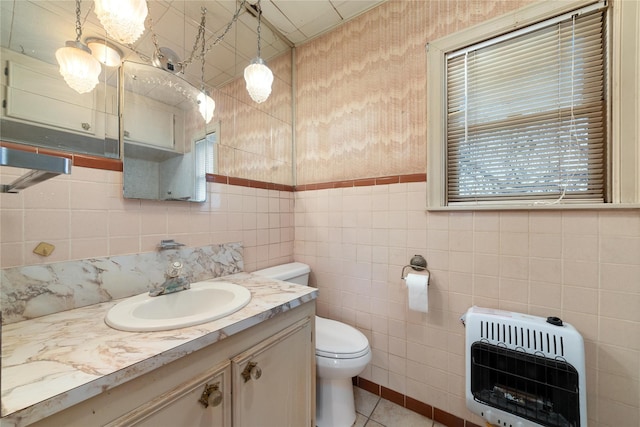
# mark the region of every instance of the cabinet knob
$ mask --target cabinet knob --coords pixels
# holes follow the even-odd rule
[[[130,132],[126,130],[123,132],[125,138],[126,136],[127,138],[130,137]]]
[[[82,123],[81,124],[82,129],[86,130],[88,131],[91,127],[90,123],[84,122]]]
[[[249,362],[241,374],[245,383],[252,379],[257,381],[261,377],[262,373],[261,368],[257,364],[257,362]]]
[[[219,382],[210,385],[205,383],[205,388],[199,400],[199,402],[206,408],[210,405],[214,407],[218,406],[222,401],[223,397],[221,392],[219,389]]]

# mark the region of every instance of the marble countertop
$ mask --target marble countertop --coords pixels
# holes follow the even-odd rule
[[[239,273],[211,280],[229,282],[244,286],[252,292],[252,299],[243,309],[224,318],[197,326],[158,332],[126,332],[113,329],[104,323],[105,313],[119,301],[103,303],[6,325],[2,328],[2,405],[1,410],[2,424],[14,425],[31,423],[90,398],[184,356],[258,324],[283,312],[317,298],[317,289],[256,276],[246,273]]]

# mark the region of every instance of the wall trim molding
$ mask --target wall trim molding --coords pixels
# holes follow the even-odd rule
[[[291,185],[280,184],[254,180],[234,177],[216,174],[206,174],[206,182],[218,183],[255,188],[274,190],[284,191],[295,192],[295,187]]]
[[[426,182],[426,173],[414,173],[416,174],[395,175],[391,176],[377,177],[330,182],[309,184],[297,185],[295,187],[295,192],[302,191],[319,190],[323,189],[342,188],[367,186],[395,184],[399,183],[422,182]]]
[[[263,189],[292,192],[339,188],[357,187],[417,182],[426,182],[426,172],[410,174],[365,178],[299,185],[289,185],[239,178],[216,174],[206,174],[206,182],[217,183]],[[1,141],[0,146],[26,151],[65,157],[71,159],[74,166],[123,172],[123,162],[119,159],[112,159],[89,155],[71,153]]]
[[[122,172],[123,168],[122,160],[77,153],[73,153],[54,150],[47,148],[32,146],[2,141],[0,141],[0,146],[13,149],[67,158],[72,161],[72,166],[92,168]]]

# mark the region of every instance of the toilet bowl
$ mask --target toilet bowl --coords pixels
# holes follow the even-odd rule
[[[316,427],[349,427],[355,422],[356,416],[352,381],[352,377],[359,375],[371,360],[371,350],[366,336],[353,327],[337,321],[316,316]],[[306,264],[298,263],[290,263],[253,272],[253,274],[308,286],[308,280],[310,269]]]
[[[371,352],[367,338],[360,331],[346,324],[332,320],[316,316],[316,423],[317,427],[342,426],[349,427],[355,422],[356,416],[352,381],[352,377],[359,375],[371,360]]]

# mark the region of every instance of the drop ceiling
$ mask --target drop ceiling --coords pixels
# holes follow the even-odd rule
[[[221,34],[240,5],[240,1],[230,0],[205,1],[199,0],[149,0],[149,14],[144,35],[131,46],[120,46],[126,58],[136,61],[150,61],[154,51],[153,34],[157,35],[158,46],[172,49],[183,60],[189,57],[198,31],[202,8],[206,8],[206,33],[207,47],[212,47],[206,56],[205,80],[209,85],[217,87],[240,75],[244,68],[257,53],[257,21],[252,11],[254,0],[248,1],[240,11],[238,20],[225,36],[222,42],[213,45],[213,41]],[[267,61],[285,52],[292,46],[298,46],[338,26],[385,1],[380,0],[261,0],[263,15],[261,57]],[[55,50],[64,45],[65,41],[75,39],[75,2],[67,0],[60,1],[40,0],[0,0],[1,46],[55,64]],[[81,4],[81,20],[83,24],[82,42],[89,37],[105,37],[104,32],[93,10],[93,2],[84,0]],[[198,62],[187,67],[186,73],[189,80],[200,80],[202,64]]]

